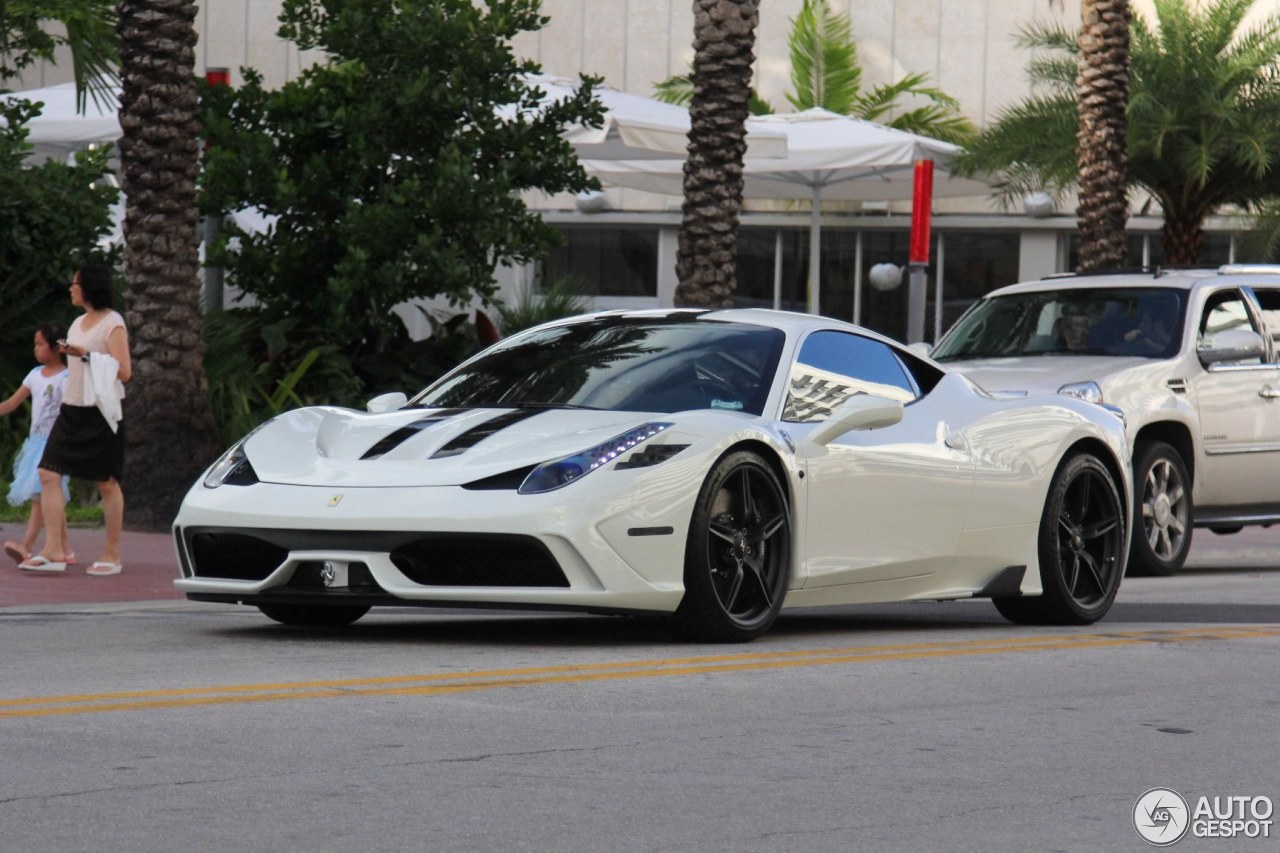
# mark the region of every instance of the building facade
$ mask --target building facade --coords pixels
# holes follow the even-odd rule
[[[1032,21],[1057,22],[1074,31],[1079,23],[1079,0],[829,0],[831,8],[851,18],[866,87],[892,82],[909,73],[924,72],[932,84],[960,101],[964,114],[980,125],[1032,93],[1025,69],[1031,53],[1018,44],[1018,33]],[[607,187],[600,197],[540,196],[530,202],[563,231],[567,243],[537,268],[503,269],[500,276],[505,297],[568,276],[580,281],[601,307],[671,306],[675,290],[675,245],[680,222],[680,198]],[[948,326],[969,303],[994,287],[1073,267],[1075,220],[1070,201],[1002,207],[993,197],[936,200],[925,338]],[[543,0],[542,9],[551,21],[542,31],[521,36],[514,46],[518,54],[537,61],[547,73],[572,79],[581,73],[599,75],[613,88],[651,97],[656,82],[688,71],[692,57],[692,0]],[[870,268],[881,263],[906,263],[910,220],[909,203],[823,203],[819,310],[901,338],[906,330],[906,286],[880,290],[871,284]],[[742,218],[739,304],[807,310],[809,202],[748,202]],[[245,65],[262,72],[266,86],[279,86],[323,56],[301,51],[275,34],[282,0],[220,0],[199,5],[197,69],[229,67],[234,82]],[[790,87],[787,37],[803,0],[761,0],[754,81],[758,93],[783,112]],[[1160,217],[1142,214],[1145,199],[1138,198],[1129,226],[1132,264],[1160,263]],[[1205,263],[1236,261],[1234,231],[1241,222],[1224,216],[1208,222]],[[22,82],[32,88],[69,79],[66,62],[34,68]],[[1135,13],[1151,15],[1151,0],[1133,0]]]

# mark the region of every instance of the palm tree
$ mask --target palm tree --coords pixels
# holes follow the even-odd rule
[[[960,114],[958,101],[940,90],[927,85],[927,75],[920,73],[909,74],[895,83],[864,89],[856,42],[848,16],[833,12],[826,0],[804,0],[788,38],[792,93],[787,95],[788,102],[796,111],[818,107],[840,114],[883,123],[890,127],[953,142],[963,141],[973,134],[973,126]],[[692,93],[691,76],[674,76],[656,85],[656,98],[669,103],[689,104]],[[751,113],[757,115],[775,112],[773,106],[751,92]],[[925,102],[913,108],[904,107],[906,98]]]
[[[1077,82],[1078,127],[1076,153],[1079,182],[1078,204],[1079,268],[1083,271],[1122,266],[1127,254],[1125,230],[1128,214],[1126,140],[1130,50],[1129,38],[1131,18],[1128,0],[1082,0]]]
[[[1162,205],[1164,220],[1162,247],[1169,264],[1193,264],[1199,259],[1204,218],[1227,204],[1250,208],[1280,195],[1280,32],[1280,17],[1272,15],[1245,27],[1253,0],[1213,0],[1202,5],[1188,0],[1156,0],[1154,25],[1140,17],[1133,22],[1127,131],[1128,165],[1123,187],[1143,189]],[[1033,81],[1045,86],[1044,92],[1003,112],[966,150],[963,165],[988,171],[1003,170],[1003,193],[1010,198],[1044,187],[1063,192],[1077,182],[1074,154],[1077,101],[1074,88],[1079,47],[1070,34],[1058,27],[1036,25],[1023,32],[1024,45],[1048,51],[1029,66]]]
[[[743,189],[743,159],[746,147],[746,130],[759,0],[694,0],[694,68],[688,155],[685,164],[683,215],[678,241],[676,305],[714,308],[729,305],[736,286],[737,232]]]
[[[118,8],[121,55],[121,164],[125,199],[125,274],[128,286],[128,320],[135,368],[126,403],[128,465],[126,483],[130,523],[138,527],[167,528],[189,486],[215,453],[217,440],[204,371],[197,232],[196,181],[201,166],[194,59],[196,5],[186,0],[121,0]]]
[[[45,0],[35,3],[0,0],[0,86],[37,60],[53,60],[57,49],[64,48],[68,51],[77,92],[78,108],[83,111],[87,94],[98,103],[105,103],[111,94],[117,60],[114,0]],[[50,22],[56,22],[60,27],[47,27]]]

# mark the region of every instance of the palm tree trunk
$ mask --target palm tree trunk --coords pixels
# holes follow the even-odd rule
[[[732,305],[732,294],[736,288],[737,232],[743,192],[743,159],[746,147],[745,121],[748,115],[756,27],[758,23],[758,0],[694,0],[694,62],[688,158],[685,163],[683,217],[678,246],[676,302],[677,306],[716,307]]]
[[[1127,255],[1125,230],[1128,210],[1125,190],[1127,169],[1126,144],[1130,20],[1128,0],[1081,0],[1082,22],[1077,83],[1079,111],[1079,127],[1077,139],[1077,161],[1079,172],[1079,269],[1084,271],[1123,266]]]
[[[1165,217],[1162,228],[1162,245],[1164,256],[1164,264],[1172,266],[1192,266],[1200,262],[1200,256],[1203,246],[1203,222],[1208,213],[1208,209],[1197,207],[1189,210],[1186,205],[1178,205],[1166,198],[1161,198]]]
[[[126,207],[124,228],[128,313],[134,372],[126,400],[127,446],[127,519],[132,527],[167,529],[185,493],[216,451],[217,441],[203,366],[204,351],[200,302],[196,194],[200,152],[194,60],[196,6],[187,0],[120,0],[119,9],[122,72],[120,151]]]

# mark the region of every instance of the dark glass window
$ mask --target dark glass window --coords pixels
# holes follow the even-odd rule
[[[581,286],[584,293],[595,296],[624,296],[657,297],[658,228],[646,226],[624,226],[615,228],[593,227],[566,227],[562,229],[565,245],[553,248],[542,265],[543,283],[549,285],[565,277],[574,278]]]
[[[734,297],[734,306],[745,308],[772,308],[774,303],[776,242],[778,230],[767,228],[743,228],[739,233],[738,287]],[[782,261],[780,297],[780,310],[806,311],[807,232],[797,229],[782,229]]]
[[[941,329],[945,332],[976,301],[995,289],[1018,281],[1021,235],[1015,232],[948,231],[943,233],[943,307]],[[929,283],[926,316],[925,340],[933,342],[936,308],[936,279]],[[930,279],[935,275],[931,266]]]
[[[1127,255],[1125,267],[1136,269],[1143,267],[1143,252],[1144,238],[1149,238],[1149,267],[1163,266],[1165,262],[1161,233],[1131,233],[1127,235]],[[1200,256],[1197,260],[1197,265],[1208,267],[1217,267],[1230,262],[1231,234],[1216,232],[1204,232]],[[1066,236],[1067,242],[1067,270],[1075,270],[1078,265],[1078,233],[1069,231]]]

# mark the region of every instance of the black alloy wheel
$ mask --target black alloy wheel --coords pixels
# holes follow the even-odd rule
[[[1176,449],[1166,442],[1139,442],[1135,449],[1134,460],[1135,517],[1129,571],[1133,576],[1172,576],[1180,570],[1188,554],[1192,536],[1192,514],[1191,481],[1181,456]]]
[[[1085,452],[1068,457],[1060,466],[1050,486],[1040,526],[1038,548],[1043,595],[1034,597],[995,598],[996,609],[1013,622],[1033,624],[1090,624],[1103,617],[1112,605],[1122,579],[1126,514],[1113,477],[1100,460]]]
[[[281,603],[263,603],[256,606],[267,617],[281,624],[298,627],[325,628],[345,627],[355,622],[368,612],[371,607],[356,605],[304,605]]]
[[[686,548],[685,595],[674,617],[681,633],[693,639],[718,642],[743,642],[759,636],[774,623],[786,593],[791,559],[791,519],[786,494],[775,473],[761,457],[751,452],[734,452],[721,459],[708,475],[695,506]]]

